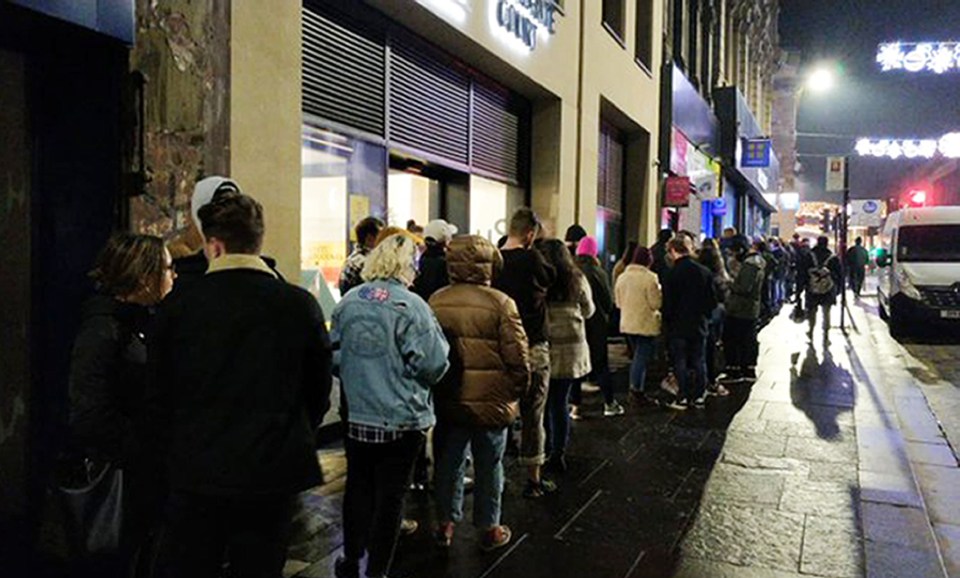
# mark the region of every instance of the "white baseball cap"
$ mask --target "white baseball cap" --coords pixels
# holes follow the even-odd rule
[[[423,235],[424,238],[432,238],[437,241],[450,241],[458,231],[458,227],[442,219],[431,220],[424,228]]]
[[[240,188],[238,184],[231,179],[221,176],[211,176],[198,181],[195,185],[191,201],[191,217],[198,230],[202,235],[202,225],[198,213],[201,208],[211,202],[216,192],[226,185],[240,192]]]

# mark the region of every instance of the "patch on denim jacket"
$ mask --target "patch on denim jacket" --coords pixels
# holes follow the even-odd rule
[[[384,303],[390,298],[390,293],[389,289],[380,287],[362,287],[358,295],[360,299]]]

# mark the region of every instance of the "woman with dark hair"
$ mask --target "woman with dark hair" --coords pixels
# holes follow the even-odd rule
[[[615,285],[615,300],[622,313],[620,323],[621,330],[627,337],[632,349],[632,359],[630,371],[630,391],[631,401],[639,405],[653,403],[646,393],[646,377],[647,367],[655,349],[657,337],[661,330],[662,293],[658,277],[650,268],[653,263],[653,254],[648,248],[640,246],[636,249],[631,263]]]
[[[540,248],[546,260],[556,271],[555,281],[547,291],[548,323],[550,342],[550,357],[551,371],[545,419],[546,439],[546,452],[549,457],[548,466],[561,473],[566,470],[565,452],[569,439],[570,417],[568,409],[569,393],[574,384],[591,371],[590,353],[586,338],[585,322],[594,314],[595,309],[589,282],[576,266],[565,244],[556,238],[543,241]]]
[[[632,262],[635,253],[638,247],[638,241],[630,241],[624,251],[620,258],[615,265],[612,272],[612,280],[614,287],[619,277]]]
[[[704,370],[707,377],[707,395],[725,396],[729,394],[726,388],[718,383],[719,369],[718,359],[720,351],[720,344],[725,316],[725,302],[730,290],[731,280],[726,268],[721,250],[716,240],[707,238],[703,243],[698,259],[699,263],[707,268],[713,276],[713,283],[717,304],[710,318],[706,343],[705,358],[706,366]]]
[[[162,499],[157,466],[143,449],[143,442],[150,433],[143,431],[143,406],[146,381],[147,348],[146,339],[152,309],[170,292],[176,279],[171,256],[160,237],[120,233],[113,236],[99,254],[90,276],[94,280],[97,293],[84,304],[81,315],[81,325],[73,347],[69,377],[70,415],[69,419],[70,451],[72,456],[99,469],[109,466],[123,471],[123,512],[120,552],[109,560],[102,560],[96,571],[108,575],[132,572],[137,554],[146,543],[158,517]]]

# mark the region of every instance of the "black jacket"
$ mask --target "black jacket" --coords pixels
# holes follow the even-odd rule
[[[88,456],[112,461],[121,465],[130,465],[142,457],[142,434],[140,430],[146,381],[147,351],[145,337],[150,314],[146,307],[124,303],[105,295],[95,295],[83,305],[81,326],[75,341],[71,361],[69,379],[70,401],[70,449]]]
[[[671,337],[690,339],[707,336],[708,320],[717,304],[717,299],[714,289],[713,277],[710,271],[689,257],[679,259],[667,272],[663,288],[663,317],[667,335]]]
[[[605,349],[610,325],[610,318],[615,307],[611,288],[608,276],[596,258],[587,256],[577,256],[576,263],[585,276],[590,286],[596,313],[586,320],[586,334],[591,353],[592,365],[596,366],[597,357],[603,353],[600,349]]]
[[[800,269],[802,277],[802,287],[806,290],[807,306],[836,305],[836,298],[843,286],[841,266],[840,262],[828,248],[817,246],[803,256],[800,265]],[[829,270],[834,282],[834,288],[832,292],[821,295],[815,295],[809,290],[810,278],[810,271],[818,266],[826,266]]]
[[[150,352],[151,381],[147,392],[151,421],[159,442],[158,451],[165,453],[172,489],[207,495],[245,495],[298,492],[323,482],[314,447],[314,432],[328,408],[331,383],[331,350],[323,315],[315,299],[307,292],[277,279],[266,272],[250,269],[231,269],[206,274],[188,291],[170,297],[159,313]]]
[[[208,268],[209,264],[204,252],[201,250],[196,253],[175,259],[173,263],[177,276],[174,287],[173,292],[178,293],[191,287],[198,281],[202,279]],[[262,256],[261,258],[268,267],[276,274],[279,279],[283,280],[283,276],[279,272],[276,267],[276,261],[270,257]]]
[[[503,261],[502,270],[494,277],[493,287],[507,294],[516,302],[530,346],[547,342],[549,338],[547,323],[546,293],[554,281],[556,274],[554,268],[548,264],[540,252],[536,248],[526,249],[501,250]]]
[[[426,249],[420,259],[419,273],[413,284],[412,290],[425,301],[429,301],[430,297],[438,290],[450,285],[450,281],[447,266],[446,251],[443,245],[438,244],[432,240],[428,240]]]

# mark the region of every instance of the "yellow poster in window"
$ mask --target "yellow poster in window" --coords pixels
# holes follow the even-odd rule
[[[370,207],[370,201],[369,197],[361,195],[355,195],[351,194],[349,197],[349,214],[350,224],[349,237],[351,242],[357,242],[355,228],[358,222],[369,215]]]

